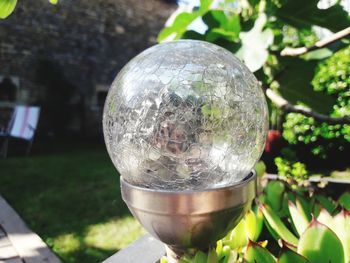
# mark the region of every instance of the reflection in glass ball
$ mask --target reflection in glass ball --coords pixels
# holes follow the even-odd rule
[[[265,97],[255,77],[239,60],[226,50],[218,46],[206,42],[190,40],[182,40],[156,45],[146,50],[134,58],[123,68],[114,81],[108,95],[104,110],[103,123],[105,140],[110,157],[124,179],[131,184],[152,189],[181,190],[209,189],[226,186],[241,180],[247,175],[260,157],[265,143],[268,121],[268,115]]]

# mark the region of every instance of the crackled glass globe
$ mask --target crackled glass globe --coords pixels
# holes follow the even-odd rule
[[[268,121],[267,107],[264,95],[254,75],[233,55],[223,48],[206,42],[190,40],[182,40],[156,45],[146,50],[130,61],[119,73],[113,83],[106,100],[103,117],[104,136],[109,154],[115,166],[126,181],[137,186],[155,189],[176,190],[199,190],[223,187],[240,181],[247,176],[261,155],[264,147]]]

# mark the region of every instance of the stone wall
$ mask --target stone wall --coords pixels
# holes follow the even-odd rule
[[[157,0],[60,0],[57,6],[49,4],[48,0],[32,0],[30,1],[19,1],[15,11],[8,19],[0,20],[0,78],[6,76],[18,77],[20,85],[16,103],[33,104],[42,105],[44,117],[48,103],[53,107],[47,111],[54,111],[53,106],[70,108],[65,112],[74,111],[70,116],[70,120],[60,124],[75,129],[86,129],[86,125],[91,129],[98,129],[101,113],[101,102],[104,92],[110,84],[117,73],[126,62],[144,49],[156,43],[156,36],[176,6],[166,1]],[[42,119],[46,130],[54,129],[50,123],[55,115],[49,115]],[[102,91],[102,97],[98,98],[97,90]],[[63,97],[54,102],[58,105],[51,104],[59,96]]]

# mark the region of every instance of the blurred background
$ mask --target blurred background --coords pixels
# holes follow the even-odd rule
[[[120,197],[118,173],[109,159],[104,144],[102,130],[102,109],[111,83],[121,68],[133,57],[145,49],[159,42],[180,39],[199,39],[217,44],[234,53],[254,72],[267,96],[270,113],[270,128],[264,153],[256,168],[262,173],[288,176],[297,182],[325,177],[341,180],[344,185],[350,182],[350,17],[350,1],[314,0],[186,0],[106,0],[62,0],[58,1],[35,0],[14,2],[8,9],[0,0],[0,63],[0,146],[2,157],[0,161],[0,193],[27,223],[64,262],[100,262],[145,233],[132,217]]]

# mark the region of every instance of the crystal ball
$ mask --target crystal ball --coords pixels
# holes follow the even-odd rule
[[[262,154],[268,126],[268,112],[266,100],[257,80],[245,65],[230,52],[216,45],[201,41],[189,40],[181,40],[156,45],[146,50],[134,58],[122,69],[113,82],[105,103],[103,118],[104,137],[109,154],[115,166],[126,181],[133,185],[147,188],[179,191],[188,190],[200,190],[224,187],[243,180],[249,173]]]

